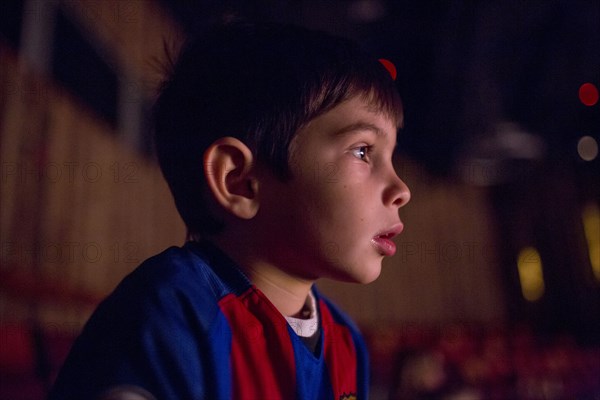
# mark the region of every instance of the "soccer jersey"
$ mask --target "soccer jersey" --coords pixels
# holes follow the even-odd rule
[[[93,398],[116,387],[127,386],[144,389],[158,399],[330,399],[341,400],[367,397],[368,379],[368,358],[362,338],[353,323],[322,295],[312,288],[318,310],[320,334],[313,353],[290,326],[284,317],[257,287],[252,285],[235,263],[214,246],[189,242],[182,248],[173,247],[146,261],[126,278],[98,308],[75,343],[58,377],[50,396],[51,400]]]

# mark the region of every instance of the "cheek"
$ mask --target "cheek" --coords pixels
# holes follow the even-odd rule
[[[338,163],[321,163],[322,167],[318,169],[305,165],[303,170],[297,171],[304,173],[296,177],[291,190],[287,196],[288,200],[290,217],[301,226],[312,229],[312,235],[334,235],[341,238],[350,235],[354,235],[359,228],[368,221],[369,210],[373,203],[372,199],[375,194],[374,188],[369,186],[369,172],[368,165],[361,162],[357,165],[350,160],[347,164],[342,161]]]
[[[307,212],[302,217],[301,224],[307,224],[310,234],[316,236],[318,241],[329,243],[332,248],[338,248],[340,253],[350,253],[356,249],[355,244],[362,240],[365,232],[369,231],[366,227],[369,221],[368,214],[368,208],[365,203],[365,193],[358,193],[343,186],[331,185],[331,190],[322,192],[319,197],[307,199],[304,208]]]
[[[304,192],[299,194],[300,206],[305,212],[305,217],[314,223],[325,226],[333,229],[341,219],[342,221],[352,213],[349,206],[352,204],[352,191],[343,185],[336,183],[325,183],[320,185],[314,185],[307,187]]]

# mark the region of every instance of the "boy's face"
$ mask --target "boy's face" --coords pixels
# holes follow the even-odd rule
[[[408,202],[410,197],[409,189],[397,175],[392,164],[392,157],[396,141],[396,128],[392,120],[382,113],[369,107],[368,102],[360,97],[354,97],[313,120],[296,134],[290,149],[290,166],[294,178],[284,183],[272,178],[262,182],[259,217],[263,237],[277,266],[296,276],[308,279],[326,277],[339,280],[367,283],[379,277],[383,257],[395,253],[395,246],[389,238],[403,230],[397,210]]]

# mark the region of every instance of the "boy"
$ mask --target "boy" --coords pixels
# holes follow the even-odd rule
[[[181,248],[173,247],[143,263],[101,304],[78,339],[57,380],[50,399],[117,398],[194,399],[351,399],[368,397],[368,360],[363,341],[351,321],[312,287],[315,280],[322,277],[367,284],[378,277],[383,257],[396,252],[391,238],[402,231],[397,209],[408,202],[410,193],[391,165],[397,130],[402,121],[401,102],[389,74],[377,60],[369,58],[348,41],[298,28],[273,25],[258,26],[238,24],[214,28],[185,46],[155,105],[155,137],[159,163],[188,229],[188,242]]]

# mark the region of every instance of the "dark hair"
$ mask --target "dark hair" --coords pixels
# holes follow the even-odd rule
[[[155,142],[159,164],[173,194],[177,208],[187,226],[189,235],[216,234],[224,225],[211,211],[203,170],[203,152],[218,138],[228,136],[239,138],[251,149],[257,161],[268,167],[282,180],[291,178],[288,162],[288,148],[295,134],[310,121],[351,97],[362,95],[375,107],[390,116],[400,126],[402,118],[402,107],[400,97],[389,74],[376,58],[367,56],[352,41],[298,27],[271,24],[261,25],[241,24],[237,23],[213,28],[189,41],[183,48],[171,74],[164,83],[154,108]]]

